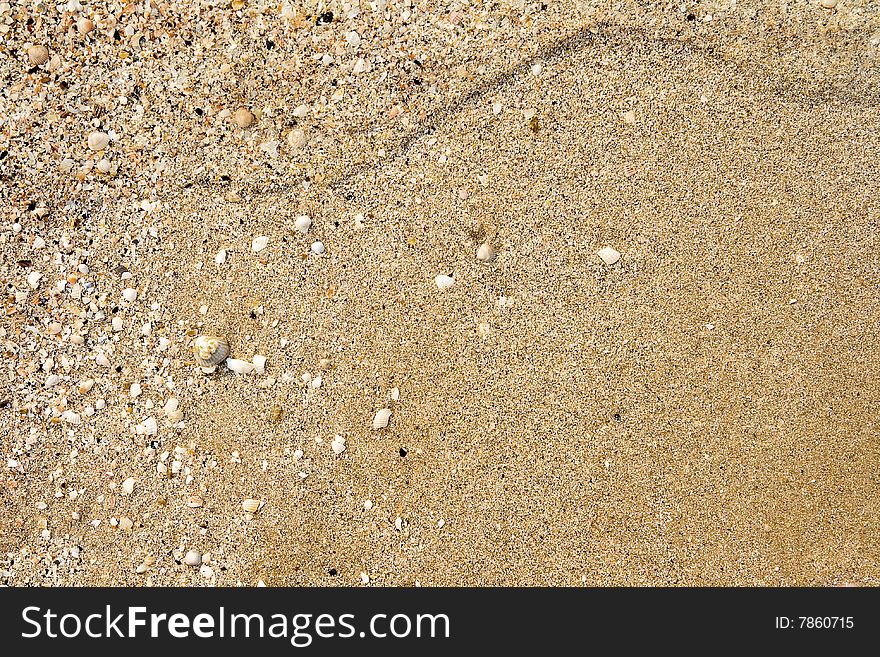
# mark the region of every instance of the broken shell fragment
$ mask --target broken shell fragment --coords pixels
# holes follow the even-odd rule
[[[48,50],[45,46],[39,45],[33,45],[27,49],[27,55],[31,66],[40,66],[48,60],[49,56]]]
[[[435,276],[435,283],[439,290],[443,291],[448,289],[453,286],[455,282],[454,277],[442,274]]]
[[[478,249],[476,255],[477,259],[483,262],[490,262],[494,259],[495,255],[495,251],[489,243],[483,243]]]
[[[610,247],[604,247],[597,252],[597,255],[602,259],[605,264],[609,266],[613,265],[618,262],[621,256],[619,252],[614,249]]]
[[[377,430],[387,427],[392,413],[391,409],[385,408],[378,410],[372,422],[372,429]]]
[[[294,227],[297,232],[304,234],[308,232],[312,222],[309,216],[301,215],[297,216],[294,222]]]
[[[255,368],[255,364],[239,359],[228,358],[226,361],[227,368],[237,374],[247,374],[253,371]]]
[[[208,368],[213,367],[226,360],[230,352],[230,348],[226,338],[219,336],[203,335],[197,337],[193,344],[193,350],[198,364],[202,367]]]
[[[260,501],[253,499],[245,499],[242,503],[242,507],[246,512],[250,513],[254,513],[259,510],[260,506]]]

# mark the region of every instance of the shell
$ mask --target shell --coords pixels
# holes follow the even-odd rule
[[[108,134],[100,131],[94,131],[88,135],[87,142],[89,149],[95,151],[101,151],[107,148],[110,142],[110,138]]]
[[[49,53],[47,47],[40,45],[33,45],[27,49],[27,54],[29,61],[32,66],[40,66],[46,62],[49,58]]]
[[[213,367],[226,360],[230,352],[230,348],[226,339],[222,336],[202,335],[194,339],[193,349],[197,363],[202,367]]]
[[[434,280],[439,290],[443,291],[448,289],[452,287],[455,282],[454,277],[446,275],[441,274],[436,276]]]
[[[495,251],[489,243],[483,243],[478,249],[476,255],[477,259],[483,262],[491,262],[495,257]]]
[[[304,234],[308,233],[312,223],[311,218],[305,215],[301,215],[297,216],[294,222],[294,227],[297,232]]]
[[[255,369],[255,364],[239,359],[228,358],[226,361],[227,368],[237,374],[247,374],[251,372]]]
[[[391,409],[385,408],[378,410],[372,422],[372,429],[377,430],[382,429],[387,427],[392,413]]]
[[[611,266],[618,262],[620,260],[621,254],[613,248],[606,246],[597,252],[598,257],[603,260],[606,265]]]
[[[242,503],[242,507],[246,512],[250,513],[254,513],[259,510],[260,506],[260,501],[253,499],[245,499]]]

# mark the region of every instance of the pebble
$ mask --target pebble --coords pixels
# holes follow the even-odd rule
[[[333,452],[337,455],[341,454],[345,451],[346,447],[345,442],[345,438],[340,435],[336,435],[331,443],[331,448]]]
[[[88,136],[87,142],[89,149],[96,151],[101,151],[107,148],[111,139],[107,133],[99,131],[93,131]]]
[[[373,505],[372,501],[368,500],[366,500],[363,505],[364,510],[368,511],[372,509]]]
[[[134,302],[137,298],[138,294],[136,289],[131,288],[127,288],[123,290],[122,296],[125,300],[129,302]]]
[[[219,266],[225,263],[227,258],[227,250],[219,250],[215,256],[215,264]]]
[[[112,328],[114,332],[118,332],[122,331],[124,327],[124,323],[122,318],[117,316],[113,318],[111,322]]]
[[[189,566],[194,567],[201,566],[202,562],[202,555],[198,551],[194,550],[189,550],[185,555],[184,559],[184,563]]]
[[[370,579],[366,572],[361,572],[360,575],[361,580],[364,585],[369,584],[370,580]]]
[[[820,0],[821,7],[828,9],[832,9],[836,7],[838,3],[838,0]]]
[[[311,246],[311,252],[316,255],[320,255],[325,252],[325,248],[322,242],[316,240]]]
[[[129,389],[129,393],[132,398],[136,398],[142,394],[142,389],[139,383],[133,383]]]
[[[434,280],[439,290],[443,291],[448,289],[453,286],[455,282],[454,277],[447,275],[441,274],[436,276]]]
[[[299,449],[298,449],[296,450],[295,450],[292,456],[295,461],[299,461],[303,458],[304,454],[303,450]]]
[[[49,60],[49,53],[47,47],[40,45],[33,45],[27,49],[27,55],[31,66],[40,66]]]
[[[620,260],[621,254],[611,247],[604,247],[597,252],[598,257],[607,265],[610,266],[615,264]]]
[[[233,120],[238,127],[244,129],[250,127],[254,120],[254,115],[246,108],[238,108],[232,115]]]
[[[257,253],[265,249],[268,244],[269,238],[266,236],[259,236],[254,238],[252,242],[252,252]]]
[[[294,227],[296,231],[305,234],[310,230],[312,222],[309,216],[301,215],[297,216],[294,222]]]
[[[122,482],[122,489],[125,494],[130,495],[133,493],[134,487],[136,482],[134,478],[130,477]]]
[[[253,355],[252,362],[254,366],[254,370],[257,374],[261,374],[265,373],[265,367],[267,360],[266,356],[258,355]]]
[[[372,429],[377,430],[382,429],[388,426],[392,411],[386,407],[377,411],[372,422]]]

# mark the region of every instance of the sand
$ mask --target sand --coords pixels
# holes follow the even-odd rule
[[[8,30],[2,70],[10,86],[2,98],[2,275],[7,286],[0,431],[5,483],[0,520],[0,581],[9,585],[678,585],[878,585],[879,578],[880,257],[877,252],[880,178],[880,16],[872,3],[793,3],[786,9],[748,2],[603,8],[606,3],[388,4],[384,12],[328,6],[221,5],[188,15],[169,5],[146,12],[101,4],[61,15],[47,8],[30,24],[23,8]],[[189,346],[198,334],[225,335],[235,358],[267,357],[266,374],[202,373]],[[64,61],[54,73],[27,63],[28,44],[44,44]],[[91,131],[113,131],[106,151],[90,152],[86,140]],[[97,28],[85,35],[66,28],[92,11]],[[387,429],[370,428],[376,411],[393,411]],[[180,400],[180,422],[161,411],[170,397]],[[255,123],[242,129],[231,117],[244,106]],[[596,252],[609,245],[622,255],[610,266]],[[136,427],[152,416],[159,432],[145,436]],[[299,214],[313,220],[305,236],[293,229]],[[203,554],[201,568],[183,562],[190,549]],[[483,243],[496,254],[488,263],[475,257]],[[91,308],[72,289],[87,282]],[[434,284],[440,273],[455,279],[447,291]],[[35,291],[25,279],[34,270],[44,275]],[[139,291],[135,303],[120,300],[124,287]],[[331,9],[334,21],[316,26],[315,17]],[[65,409],[78,413],[80,425],[60,419]],[[335,435],[346,438],[341,455],[330,447]],[[268,236],[268,247],[254,254],[251,243]],[[255,514],[241,508],[251,497],[261,503]],[[93,169],[106,156],[112,172]]]

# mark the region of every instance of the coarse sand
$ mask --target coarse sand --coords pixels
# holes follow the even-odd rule
[[[2,326],[0,581],[10,585],[707,585],[877,585],[880,581],[880,68],[880,17],[872,3],[690,3],[684,8],[625,2],[612,12],[601,3],[389,3],[375,5],[212,3],[191,14],[167,5],[98,3],[12,22],[2,64],[2,270],[7,299]],[[190,346],[198,334],[224,336],[236,360],[266,356],[265,373],[202,372]],[[48,45],[49,61],[31,68],[27,47]],[[90,132],[109,135],[106,149],[88,149]],[[375,414],[390,409],[388,427],[372,429]],[[596,254],[606,246],[621,254],[611,265]],[[294,227],[302,214],[312,219],[306,233]]]

